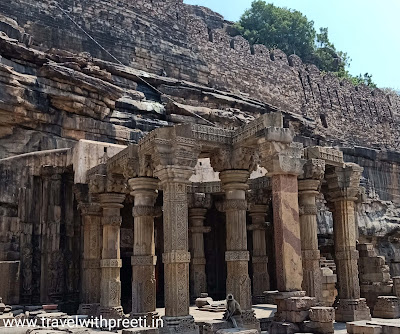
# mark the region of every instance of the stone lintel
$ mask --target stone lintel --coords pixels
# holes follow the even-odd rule
[[[305,158],[310,159],[317,159],[324,160],[326,165],[335,166],[339,166],[339,167],[343,166],[344,161],[343,158],[343,154],[344,153],[339,150],[333,148],[317,146],[312,146],[314,147],[308,147],[304,150],[304,154]]]

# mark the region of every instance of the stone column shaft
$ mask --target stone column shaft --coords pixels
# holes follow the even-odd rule
[[[317,215],[316,198],[319,192],[317,190],[320,184],[320,180],[310,180],[299,180],[299,195],[300,217],[300,225],[301,243],[303,266],[303,280],[302,287],[308,296],[317,298],[317,300],[321,300],[322,296],[322,275],[320,267],[320,253],[318,247]]]
[[[200,297],[201,293],[207,293],[207,283],[205,265],[206,267],[206,262],[204,250],[204,233],[210,232],[210,227],[205,227],[204,224],[205,216],[208,210],[204,208],[191,208],[189,211],[189,215],[191,239],[191,254],[190,277],[190,281],[192,285],[192,294],[194,298]]]
[[[129,183],[131,187],[134,198],[134,206],[133,210],[134,222],[134,240],[132,262],[132,315],[144,315],[156,312],[156,291],[155,268],[157,259],[155,255],[154,228],[154,218],[156,214],[154,204],[158,194],[157,192],[158,180],[153,178],[143,178],[130,179]]]
[[[226,214],[226,248],[227,276],[226,288],[227,294],[231,293],[239,303],[243,310],[250,310],[252,306],[251,293],[251,281],[248,274],[248,269],[249,253],[247,249],[247,239],[246,216],[247,205],[246,196],[246,190],[248,189],[247,180],[249,176],[249,172],[245,170],[228,170],[220,173],[222,187],[225,192],[225,198],[222,209]]]
[[[252,284],[253,286],[253,296],[262,296],[264,291],[268,291],[270,288],[270,280],[267,265],[268,265],[268,261],[266,245],[266,236],[265,232],[266,228],[265,218],[268,206],[266,205],[252,205],[250,208],[250,215],[252,219],[252,223],[249,227],[249,230],[252,230],[253,240],[253,254],[252,258],[253,274]]]
[[[298,197],[298,184],[296,175],[277,174],[271,177],[272,185],[273,210],[274,224],[274,229],[276,260],[277,288],[280,292],[302,290],[301,284],[303,279],[301,253],[300,228],[299,218]]]
[[[100,265],[102,246],[101,206],[97,203],[84,203],[79,205],[81,211],[83,223],[83,238],[84,242],[82,286],[82,304],[100,304],[101,270]]]
[[[335,209],[333,214],[334,222],[334,231],[335,253],[337,264],[337,271],[340,284],[339,283],[338,297],[344,299],[360,299],[360,290],[358,272],[358,252],[356,248],[355,223],[354,202],[356,199],[351,200],[345,199],[341,199],[334,202],[334,207]]]
[[[193,172],[193,168],[188,168],[177,166],[161,167],[155,174],[160,178],[163,190],[163,212],[164,234],[164,252],[163,256],[165,288],[165,314],[166,318],[177,317],[185,317],[189,315],[189,272],[190,254],[188,251],[188,210],[187,187],[188,181]]]
[[[103,231],[102,256],[101,263],[101,296],[100,305],[102,309],[108,310],[121,308],[121,293],[120,270],[122,266],[122,262],[120,258],[120,229],[122,218],[120,214],[120,209],[124,206],[121,204],[125,198],[125,194],[113,193],[104,193],[99,196],[101,205],[103,209],[103,215],[102,219]]]
[[[361,174],[363,169],[358,165],[350,163],[346,163],[343,167],[338,167],[330,172],[326,177],[328,182],[328,192],[327,197],[333,209],[334,233],[335,254],[338,282],[338,295],[339,299],[336,314],[336,320],[344,322],[362,320],[367,320],[371,318],[370,311],[365,299],[360,297],[360,291],[358,267],[358,260],[359,256],[356,246],[355,215],[355,203],[359,189]]]

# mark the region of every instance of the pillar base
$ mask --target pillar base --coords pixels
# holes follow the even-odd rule
[[[99,311],[100,305],[99,303],[95,303],[91,304],[81,304],[79,305],[78,314],[82,315],[93,316],[97,316]]]
[[[359,299],[340,299],[337,306],[335,318],[337,322],[347,322],[363,320],[371,320],[370,310],[366,303],[366,298],[361,298]]]
[[[260,325],[260,321],[256,318],[255,313],[253,309],[249,309],[251,310],[246,310],[242,311],[242,315],[240,317],[240,326],[238,322],[239,327],[246,329],[256,329],[260,334],[261,330]]]
[[[192,334],[199,334],[199,327],[195,323],[193,316],[189,315],[188,316],[176,317],[168,317],[166,316],[162,317],[163,322],[163,327],[159,328],[160,334],[175,334],[179,333]]]
[[[152,327],[152,323],[153,324],[155,319],[159,319],[160,317],[158,313],[159,312],[153,311],[155,312],[141,313],[130,313],[129,318],[132,319],[145,319],[146,321],[147,327]]]
[[[119,306],[115,307],[100,307],[99,310],[99,314],[105,319],[118,319],[123,317],[124,315],[124,314],[122,306]]]

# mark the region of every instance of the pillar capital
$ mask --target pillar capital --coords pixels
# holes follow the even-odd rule
[[[248,207],[249,213],[251,217],[256,216],[260,216],[264,217],[267,216],[267,212],[269,207],[269,205],[265,204],[257,204],[249,203]]]
[[[160,179],[162,185],[165,185],[167,183],[189,183],[190,178],[194,172],[194,168],[190,167],[171,165],[167,166],[158,166],[156,169],[154,174]]]
[[[267,176],[280,175],[300,175],[303,171],[303,167],[305,160],[301,158],[302,154],[302,144],[298,143],[293,143],[270,141],[265,141],[264,139],[259,142],[261,157],[261,166],[267,169]]]
[[[123,207],[122,203],[123,203],[126,197],[126,195],[125,194],[117,193],[103,193],[99,195],[99,197],[100,203],[103,208],[121,208]]]
[[[259,156],[258,151],[255,147],[233,146],[221,146],[210,156],[211,164],[215,171],[222,172],[230,170],[245,170],[249,172],[256,170],[259,163]]]
[[[199,219],[204,220],[205,218],[206,212],[207,214],[207,209],[205,208],[189,208],[189,218]]]
[[[309,159],[304,163],[302,175],[301,173],[298,180],[313,180],[320,181],[324,178],[325,172],[325,161],[321,159]]]
[[[155,178],[147,177],[138,177],[136,178],[132,178],[128,180],[128,183],[130,187],[132,196],[142,195],[150,197],[149,199],[153,199],[155,201],[156,198],[158,194],[158,190],[157,192],[159,180]]]
[[[102,214],[102,208],[100,204],[101,203],[94,202],[90,202],[88,203],[81,203],[78,205],[78,209],[81,211],[81,215],[84,216],[101,216]]]
[[[221,172],[220,171],[219,177],[220,177],[222,189],[226,191],[233,190],[248,190],[249,188],[249,184],[248,186],[247,181],[250,175],[250,172],[246,170],[225,170]]]
[[[328,172],[326,176],[328,190],[327,195],[327,200],[333,202],[343,200],[356,201],[360,188],[360,180],[363,172],[363,168],[356,164],[352,163],[347,163],[342,167],[336,167]]]
[[[201,193],[189,193],[188,196],[188,205],[189,209],[195,209],[197,208],[206,210],[211,208],[212,203],[212,199],[211,194]],[[196,209],[195,211],[191,211],[193,212],[197,212]]]

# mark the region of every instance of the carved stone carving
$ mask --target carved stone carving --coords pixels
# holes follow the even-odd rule
[[[247,170],[251,172],[257,169],[260,160],[258,152],[255,148],[249,147],[241,147],[231,148],[230,146],[226,146],[216,150],[214,154],[210,158],[212,165],[215,171],[220,171],[236,169],[239,170]]]

